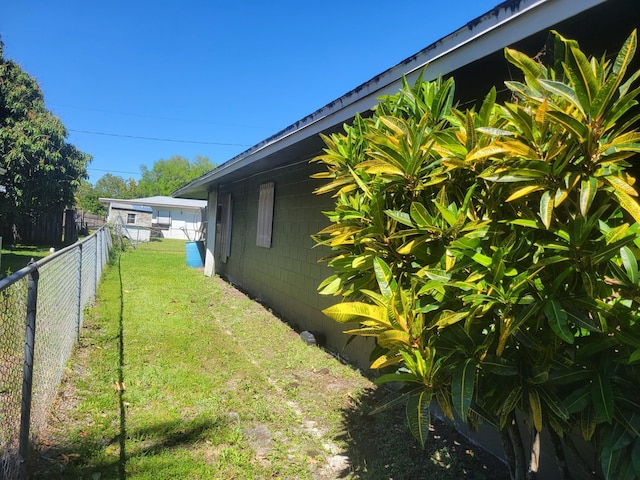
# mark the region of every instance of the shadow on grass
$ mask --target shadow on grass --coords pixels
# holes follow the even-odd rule
[[[122,455],[122,450],[115,446],[121,444],[119,436],[109,440],[102,438],[84,438],[79,441],[56,447],[41,448],[39,464],[30,479],[73,479],[122,480],[127,477],[125,461],[140,457],[161,454],[170,450],[195,446],[213,437],[216,431],[227,426],[228,420],[193,419],[184,421],[169,421],[155,424],[128,432],[125,442],[130,441],[136,445],[135,449],[127,450],[126,459]]]
[[[157,423],[130,431],[127,431],[124,370],[125,360],[124,316],[124,301],[120,257],[116,261],[118,271],[120,304],[119,310],[117,383],[119,416],[119,434],[110,440],[99,436],[85,436],[61,446],[50,446],[39,449],[39,462],[35,464],[30,479],[62,479],[125,480],[127,475],[127,462],[134,458],[161,454],[168,450],[189,447],[210,439],[217,429],[226,427],[229,420],[201,419],[175,420]],[[129,444],[134,444],[135,448],[128,448]]]
[[[432,424],[424,450],[411,435],[406,424],[405,411],[402,405],[375,415],[368,414],[384,399],[384,393],[380,389],[366,391],[358,398],[358,402],[343,410],[343,421],[344,433],[342,439],[347,445],[347,451],[343,454],[350,458],[350,469],[341,472],[340,478],[344,478],[351,474],[362,480],[399,479],[411,479],[448,480],[458,478],[468,480],[510,480],[506,466],[492,455],[471,443],[456,431],[454,427],[432,418]]]
[[[37,261],[46,256],[48,252],[43,252],[38,250],[37,247],[21,247],[19,252],[6,251],[2,252],[1,265],[0,264],[1,274],[6,274],[8,271],[14,273],[28,265],[31,260]]]

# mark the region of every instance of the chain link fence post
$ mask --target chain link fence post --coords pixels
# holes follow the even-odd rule
[[[20,480],[27,480],[28,476],[27,463],[27,457],[29,450],[29,434],[31,410],[33,372],[35,344],[36,317],[38,293],[38,287],[39,273],[36,267],[28,276],[28,283],[26,321],[25,335],[24,364],[22,391],[21,416],[20,426],[19,445]]]
[[[76,340],[78,343],[80,340],[80,332],[82,325],[83,306],[82,305],[82,278],[83,256],[83,244],[79,242],[78,246],[77,261],[78,268],[77,269],[77,286],[76,299],[77,303],[76,332],[77,333]]]

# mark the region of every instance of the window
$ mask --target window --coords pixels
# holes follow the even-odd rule
[[[274,182],[270,182],[265,184],[260,185],[258,212],[257,234],[256,245],[262,247],[271,248],[274,201]]]
[[[136,214],[130,213],[128,213],[127,216],[127,224],[135,224],[136,222]]]
[[[156,215],[156,219],[155,219],[158,226],[170,226],[171,224],[171,216],[169,211],[158,211]]]

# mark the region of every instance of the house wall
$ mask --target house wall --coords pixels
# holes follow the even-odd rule
[[[160,232],[163,238],[178,239],[195,241],[196,240],[201,240],[202,216],[202,209],[196,209],[169,207],[159,207],[153,206],[153,212],[152,227],[159,227],[159,218],[164,218],[168,214],[171,220],[170,226],[166,228],[162,225]]]
[[[330,252],[325,247],[311,248],[315,245],[311,236],[329,224],[321,211],[331,209],[333,204],[329,195],[317,196],[310,193],[321,183],[308,177],[319,167],[303,162],[296,165],[255,176],[250,179],[222,187],[218,193],[218,199],[223,199],[230,192],[233,200],[232,233],[230,254],[226,262],[221,261],[219,243],[216,249],[216,272],[274,310],[280,316],[297,329],[314,331],[323,335],[328,348],[364,369],[368,369],[368,355],[374,344],[363,339],[357,339],[344,348],[347,337],[342,332],[345,328],[324,315],[321,310],[338,301],[338,297],[324,297],[318,294],[317,287],[322,280],[331,274],[331,270],[317,261]],[[273,227],[271,248],[256,247],[258,213],[259,185],[272,181],[275,185]]]
[[[121,225],[123,235],[135,242],[146,242],[150,240],[151,234],[150,230],[152,218],[152,213],[133,210],[115,208],[111,207],[109,211],[108,221],[114,223]],[[127,223],[128,214],[135,214],[135,223]]]

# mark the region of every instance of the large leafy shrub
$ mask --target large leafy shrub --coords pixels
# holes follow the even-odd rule
[[[325,138],[326,152],[315,159],[327,168],[315,177],[329,180],[316,191],[335,195],[335,210],[325,213],[332,224],[316,235],[316,241],[333,249],[327,260],[334,272],[320,287],[322,293],[344,296],[344,301],[324,311],[340,323],[357,323],[345,333],[376,338],[371,367],[392,372],[381,375],[378,383],[401,382],[404,386],[389,402],[407,401],[408,426],[421,443],[426,442],[433,400],[449,418],[456,415],[473,426],[485,421],[499,429],[513,479],[537,472],[541,431],[549,431],[559,460],[572,445],[570,433],[576,429],[596,448],[604,478],[640,478],[640,347],[639,300],[640,209],[630,169],[640,149],[637,73],[626,74],[637,45],[634,31],[615,58],[588,58],[573,41],[556,34],[555,63],[548,67],[519,52],[505,49],[506,59],[522,71],[524,80],[505,82],[512,95],[509,102],[497,102],[494,88],[477,108],[463,111],[454,105],[454,79],[406,84],[397,94],[383,98],[370,118],[358,117],[340,133]],[[531,429],[533,447],[527,455],[516,421],[516,411],[523,415]]]

